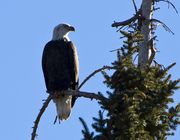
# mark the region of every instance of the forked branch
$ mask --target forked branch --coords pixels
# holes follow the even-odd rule
[[[140,10],[137,12],[136,13],[134,16],[127,20],[120,22],[115,22],[110,26],[115,27],[116,27],[116,28],[120,26],[125,26],[131,24],[131,23],[136,21],[137,19],[141,17],[140,14],[141,14],[141,10]]]
[[[98,94],[94,93],[79,91],[78,90],[93,76],[99,72],[100,72],[106,69],[112,69],[115,67],[108,66],[104,66],[101,68],[96,70],[92,73],[86,78],[85,79],[80,85],[81,86],[79,86],[77,91],[73,90],[69,91],[66,91],[66,94],[78,97],[82,97],[91,99],[102,100],[106,100],[106,98]],[[31,135],[31,140],[35,140],[35,139],[37,135],[37,129],[41,118],[43,114],[48,106],[48,105],[53,98],[59,96],[57,95],[52,95],[50,93],[48,97],[43,104],[42,108],[41,108],[39,113],[37,117],[36,118],[35,123],[34,121],[33,131]]]

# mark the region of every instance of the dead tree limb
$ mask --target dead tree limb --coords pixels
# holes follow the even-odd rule
[[[150,22],[154,22],[161,25],[165,30],[173,34],[174,36],[174,33],[166,24],[161,21],[157,19],[151,19]]]
[[[74,96],[88,98],[92,100],[92,99],[101,100],[106,100],[106,98],[102,96],[99,95],[99,94],[87,92],[82,91],[78,91],[90,78],[99,72],[100,72],[106,69],[112,69],[115,67],[108,66],[104,66],[101,68],[96,70],[92,73],[86,78],[85,79],[80,85],[81,86],[79,86],[77,91],[73,90],[69,91],[66,91],[66,94]],[[59,95],[55,95],[49,94],[48,98],[47,98],[43,104],[42,108],[41,108],[39,113],[34,122],[33,131],[31,135],[31,140],[35,140],[35,139],[37,135],[37,129],[41,118],[43,114],[48,106],[48,105],[52,99],[57,97]]]
[[[136,14],[138,12],[137,7],[135,1],[136,0],[132,0],[135,10]]]
[[[38,125],[40,121],[41,117],[43,114],[45,110],[50,102],[52,98],[52,97],[50,94],[43,104],[42,108],[41,108],[39,113],[34,123],[32,135],[31,133],[31,140],[35,140],[36,135],[37,136],[36,132],[38,127]]]
[[[114,69],[114,67],[110,66],[103,66],[103,67],[98,69],[93,72],[87,77],[85,78],[83,82],[82,82],[78,88],[79,89],[93,76],[97,73],[102,71],[106,69]]]
[[[35,140],[36,135],[37,136],[36,132],[41,118],[43,114],[45,111],[45,110],[48,106],[48,105],[50,102],[54,97],[58,97],[58,95],[52,95],[50,94],[43,104],[42,108],[41,108],[39,113],[34,123],[32,135],[31,133],[31,140]],[[108,99],[104,97],[99,95],[99,94],[92,93],[88,92],[80,91],[70,90],[72,91],[66,91],[64,92],[68,95],[76,96],[77,97],[81,97],[88,98],[92,100],[93,99],[100,100],[104,100]]]
[[[58,97],[58,95],[51,95],[51,93],[43,104],[42,108],[41,108],[39,113],[34,123],[32,135],[31,133],[31,140],[35,140],[35,139],[37,135],[37,133],[36,133],[40,120],[42,116],[45,111],[45,110],[48,106],[48,105],[52,99]],[[87,92],[81,91],[69,90],[71,91],[66,91],[64,92],[68,95],[76,96],[77,97],[81,97],[88,98],[92,100],[92,99],[101,100],[106,100],[108,99],[104,97],[99,95],[99,94]]]
[[[92,101],[92,99],[101,100],[106,100],[106,98],[102,96],[101,96],[98,94],[93,93],[89,92],[81,91],[72,90],[64,92],[67,94],[65,95],[70,95],[78,97],[82,97],[91,99]]]
[[[125,26],[131,24],[129,23],[135,22],[139,17],[140,19],[140,15],[141,11],[140,9],[134,16],[127,20],[120,22],[115,22],[110,26],[115,27],[116,27],[116,28],[120,26]]]
[[[176,13],[178,14],[178,11],[173,3],[168,0],[154,0],[157,2],[162,2],[160,1],[164,2],[168,3],[167,4],[172,6]]]

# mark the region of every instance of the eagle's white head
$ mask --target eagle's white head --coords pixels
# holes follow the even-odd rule
[[[58,25],[54,28],[53,35],[53,36],[52,40],[56,40],[67,39],[69,41],[68,33],[71,31],[75,31],[75,28],[72,26],[68,24],[63,23]]]

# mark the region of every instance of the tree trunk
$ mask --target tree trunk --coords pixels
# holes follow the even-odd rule
[[[143,35],[144,39],[140,44],[139,53],[138,63],[140,67],[141,68],[142,68],[149,63],[148,62],[148,61],[151,54],[151,50],[150,47],[152,46],[148,45],[152,43],[149,43],[150,39],[152,38],[151,35],[152,35],[151,32],[151,26],[150,19],[152,19],[153,11],[152,13],[153,5],[153,0],[143,0],[142,3],[141,7],[142,11],[142,15],[143,19],[141,22],[142,22],[141,29],[141,34]]]

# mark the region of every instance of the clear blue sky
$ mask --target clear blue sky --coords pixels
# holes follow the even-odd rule
[[[47,97],[44,81],[41,68],[41,59],[43,48],[47,41],[51,40],[53,27],[62,22],[68,22],[76,28],[76,32],[70,35],[71,40],[76,44],[78,50],[80,65],[80,82],[90,73],[96,69],[104,65],[109,65],[115,58],[116,54],[108,51],[118,48],[122,45],[122,40],[119,39],[119,35],[114,28],[110,26],[114,20],[119,21],[125,20],[134,13],[134,9],[131,0],[113,0],[109,1],[103,0],[69,0],[65,1],[57,0],[31,0],[27,1],[21,0],[1,0],[0,3],[0,85],[1,94],[0,109],[0,127],[1,139],[6,140],[26,140],[30,139],[33,123],[42,105],[42,99],[46,99]],[[81,132],[82,126],[79,121],[79,116],[83,117],[90,127],[92,121],[92,117],[97,116],[99,107],[96,101],[91,101],[87,99],[79,98],[76,103],[69,120],[60,124],[52,125],[56,114],[54,104],[51,102],[41,120],[38,130],[38,140],[80,140],[82,136]],[[173,79],[180,77],[180,55],[179,40],[180,34],[179,17],[172,8],[168,9],[167,4],[161,4],[161,10],[156,12],[156,17],[165,22],[175,33],[175,35],[170,34],[159,27],[157,31],[158,38],[157,47],[160,52],[157,56],[158,62],[166,66],[177,61],[177,65],[169,72],[173,74]],[[101,74],[92,78],[81,90],[92,92],[96,92],[100,91],[104,93],[107,89],[102,83],[103,79]],[[179,11],[180,11],[180,0],[172,0]],[[177,140],[180,135],[180,127],[174,137],[168,140]],[[174,97],[176,103],[180,101],[179,90]]]

